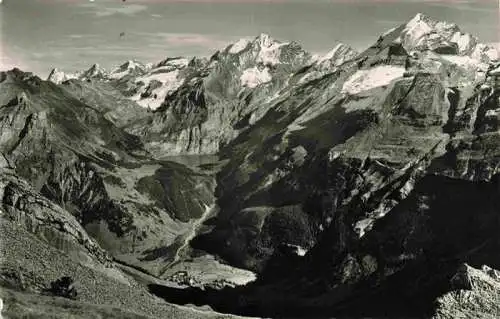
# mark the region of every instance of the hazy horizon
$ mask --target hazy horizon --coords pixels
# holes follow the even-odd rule
[[[408,20],[420,11],[436,19],[457,23],[463,31],[471,33],[486,43],[499,42],[499,23],[498,0],[468,1],[419,1],[413,0],[385,1],[272,0],[128,0],[124,3],[120,0],[4,0],[0,6],[1,68],[5,69],[17,66],[45,77],[54,66],[68,72],[85,69],[95,62],[108,69],[132,58],[145,63],[159,61],[170,56],[207,56],[241,38],[252,38],[264,32],[281,41],[296,41],[311,53],[324,53],[341,41],[361,51],[376,40],[379,34]]]

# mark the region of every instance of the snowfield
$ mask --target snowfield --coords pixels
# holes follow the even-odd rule
[[[423,19],[423,15],[417,14],[413,19],[408,22],[403,32],[405,35],[405,42],[409,43],[413,46],[419,45],[422,41],[424,36],[432,32],[433,28],[425,21]]]
[[[65,81],[68,80],[73,79],[77,79],[79,75],[79,74],[66,73],[56,68],[52,70],[48,78],[48,80],[56,84],[60,84]]]
[[[497,48],[496,48],[492,46],[488,46],[482,43],[479,43],[475,48],[471,55],[472,58],[479,60],[488,62],[493,61],[498,61],[500,58],[500,53]]]
[[[149,108],[154,110],[161,106],[165,99],[167,94],[179,88],[183,84],[183,79],[178,79],[179,70],[175,70],[167,73],[161,73],[151,74],[141,77],[137,78],[137,81],[141,81],[145,83],[144,89],[132,97],[132,100],[136,101],[141,107]],[[152,96],[147,98],[141,98],[141,95],[145,90],[152,80],[160,81],[162,84],[159,88],[152,90]]]
[[[232,45],[229,51],[229,53],[233,54],[237,54],[244,50],[250,43],[251,41],[247,39],[243,38],[242,38]]]
[[[446,55],[441,55],[441,57],[449,62],[450,62],[464,68],[469,69],[485,71],[487,70],[488,66],[487,64],[472,58],[468,56]]]
[[[355,94],[378,87],[385,86],[392,82],[395,79],[403,77],[405,71],[405,67],[401,67],[382,65],[373,68],[369,70],[359,70],[354,74],[345,82],[341,91],[342,93]]]
[[[109,78],[116,79],[120,79],[129,74],[133,70],[137,68],[139,69],[143,69],[145,67],[134,61],[130,60],[125,63],[118,67],[117,67],[110,72]]]
[[[173,66],[181,68],[186,67],[188,66],[189,62],[190,61],[186,58],[177,58],[169,60],[166,64],[168,66]]]
[[[274,40],[268,35],[262,34],[259,39],[260,43],[260,51],[258,54],[256,61],[257,63],[261,63],[265,65],[276,65],[280,63],[281,47],[288,45],[290,43],[280,43]]]
[[[319,62],[323,62],[323,61],[332,59],[336,54],[344,45],[342,44],[337,44],[335,47],[326,54],[323,57],[319,58]]]
[[[464,34],[460,32],[456,32],[451,39],[451,42],[453,42],[457,44],[461,53],[466,51],[470,49],[475,41],[474,40],[470,34]]]
[[[243,73],[240,78],[241,84],[243,86],[245,86],[250,88],[254,88],[262,84],[270,82],[272,79],[272,77],[267,67],[262,70],[259,70],[259,68],[255,67],[247,69],[243,71]]]

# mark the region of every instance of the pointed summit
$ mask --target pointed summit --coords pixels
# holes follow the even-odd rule
[[[237,54],[241,52],[246,49],[251,42],[249,39],[245,38],[241,38],[241,39],[234,43],[229,46],[229,53],[232,54]]]
[[[478,39],[470,34],[461,31],[457,24],[444,21],[439,21],[423,13],[418,13],[406,23],[383,34],[373,47],[381,48],[395,43],[400,44],[407,52],[422,51],[432,51],[439,54],[451,55],[468,56],[481,61],[486,62],[498,59],[498,52],[489,46],[479,43]]]
[[[406,24],[412,24],[417,23],[421,21],[425,22],[429,22],[433,20],[428,16],[423,13],[418,13]]]
[[[263,33],[260,34],[260,35],[256,37],[254,42],[256,42],[262,47],[270,47],[275,44],[280,43],[280,42],[272,38],[269,34]]]
[[[323,64],[327,61],[334,65],[339,65],[350,59],[354,58],[358,54],[355,50],[349,46],[343,43],[338,43],[335,47],[323,56],[318,59],[318,64]]]
[[[100,65],[96,63],[97,64],[94,64],[86,71],[82,74],[81,78],[83,79],[98,78],[102,78],[106,77],[106,70],[100,67]]]
[[[238,57],[238,64],[249,66],[259,65],[262,67],[272,67],[285,64],[292,65],[296,65],[303,64],[310,59],[310,54],[305,51],[300,45],[295,42],[282,42],[275,39],[266,33],[262,33],[253,38],[243,38],[229,45],[224,49],[213,56],[231,59],[231,63],[236,62],[232,59],[236,56]]]
[[[118,79],[128,75],[140,75],[145,73],[146,71],[146,67],[141,63],[137,61],[133,60],[129,60],[117,67],[112,70],[109,76],[111,78]]]
[[[61,84],[61,83],[71,79],[75,79],[79,77],[78,76],[77,74],[66,73],[61,70],[57,69],[59,68],[55,68],[53,69],[52,69],[48,77],[47,76],[47,81],[50,81],[56,84]]]

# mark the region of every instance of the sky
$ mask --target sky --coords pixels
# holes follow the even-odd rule
[[[6,69],[16,66],[46,77],[53,66],[68,72],[85,69],[96,62],[107,69],[132,59],[144,62],[159,62],[167,57],[182,56],[208,56],[240,38],[253,37],[265,32],[277,40],[288,41],[295,40],[312,53],[325,53],[340,41],[360,50],[368,47],[385,31],[409,20],[417,13],[421,12],[437,19],[457,23],[463,30],[479,37],[482,42],[500,42],[499,15],[499,0],[263,0],[45,0],[0,0],[0,69]]]

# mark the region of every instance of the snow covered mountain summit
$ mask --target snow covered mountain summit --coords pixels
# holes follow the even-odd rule
[[[415,51],[431,50],[437,53],[458,55],[463,56],[468,56],[482,62],[494,61],[499,59],[499,54],[497,49],[493,47],[479,42],[477,38],[471,34],[462,32],[456,24],[443,21],[437,21],[426,15],[419,13],[407,23],[395,29],[383,36],[383,38],[398,35],[394,42],[401,43],[408,52]]]

